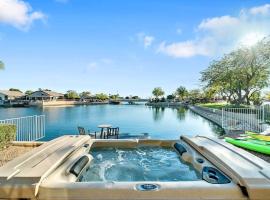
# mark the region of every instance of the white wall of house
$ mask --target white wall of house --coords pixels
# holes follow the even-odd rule
[[[46,93],[42,91],[38,91],[34,92],[27,97],[33,98],[38,97],[48,97],[47,93]]]
[[[46,93],[42,91],[37,91],[35,92],[31,93],[33,94],[28,95],[28,99],[33,100],[45,100],[50,99],[50,96]]]
[[[6,95],[5,95],[1,93],[0,94],[0,100],[5,100]]]
[[[47,92],[41,91],[38,91],[34,92],[32,94],[28,95],[27,99],[32,100],[55,100],[59,98],[56,96],[51,96],[46,93]]]

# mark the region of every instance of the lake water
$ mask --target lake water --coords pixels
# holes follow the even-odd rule
[[[221,128],[191,111],[182,107],[178,108],[154,108],[143,105],[145,104],[135,105],[120,104],[122,105],[97,105],[81,106],[59,107],[48,107],[40,108],[36,107],[24,108],[0,108],[0,119],[4,119],[32,115],[46,115],[46,137],[41,140],[49,140],[65,134],[78,134],[77,126],[83,126],[87,130],[96,131],[100,130],[96,127],[100,124],[111,124],[120,127],[120,133],[125,132],[137,134],[140,133],[149,133],[150,138],[167,139],[178,139],[180,135],[184,135],[193,136],[197,135],[216,136],[221,135],[223,132]]]

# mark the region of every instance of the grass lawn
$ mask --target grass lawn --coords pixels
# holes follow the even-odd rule
[[[246,108],[249,106],[243,105],[237,106],[233,104],[229,104],[225,102],[218,102],[216,103],[206,103],[198,104],[198,106],[200,106],[210,108],[216,109],[229,108]]]

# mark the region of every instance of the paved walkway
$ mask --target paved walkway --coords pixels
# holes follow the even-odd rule
[[[211,109],[198,106],[192,105],[188,105],[189,109],[198,114],[217,124],[222,127],[222,114],[220,110],[215,109]]]

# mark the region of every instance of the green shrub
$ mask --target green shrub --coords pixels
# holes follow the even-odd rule
[[[16,134],[16,125],[8,124],[0,124],[0,149],[1,149],[7,145],[12,141],[15,140]]]

